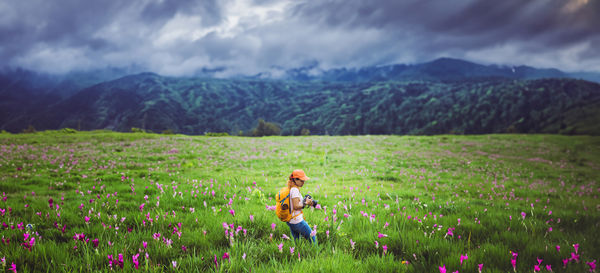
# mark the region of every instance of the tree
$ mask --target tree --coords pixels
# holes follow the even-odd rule
[[[265,136],[280,135],[281,131],[281,128],[276,124],[271,122],[267,122],[262,119],[260,119],[259,118],[257,127],[252,131],[252,135],[255,136]]]

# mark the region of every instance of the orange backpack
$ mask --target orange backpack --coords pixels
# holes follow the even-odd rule
[[[281,189],[276,196],[276,207],[275,211],[279,219],[284,222],[289,222],[292,218],[292,212],[290,204],[290,190],[291,189],[286,186]]]

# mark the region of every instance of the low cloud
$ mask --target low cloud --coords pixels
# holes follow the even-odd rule
[[[50,2],[38,0],[7,0],[0,3],[0,57],[9,65],[53,73],[108,67],[134,67],[167,75],[192,75],[201,71],[216,70],[220,76],[249,75],[316,64],[322,69],[403,63],[425,62],[440,57],[465,58],[474,62],[553,67],[568,71],[589,70],[600,72],[600,34],[596,29],[600,22],[600,1],[588,0],[491,1],[487,0],[432,1],[338,0],[309,1],[291,0],[282,1],[264,0],[187,1],[145,0],[126,1],[112,0],[87,2],[68,0]]]

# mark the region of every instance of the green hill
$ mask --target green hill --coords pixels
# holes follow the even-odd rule
[[[157,132],[169,129],[184,134],[202,134],[206,132],[227,132],[232,134],[251,130],[260,118],[280,124],[283,135],[299,135],[303,128],[309,129],[312,134],[427,134],[464,133],[468,134],[513,132],[526,133],[600,134],[600,85],[585,81],[569,79],[514,80],[500,79],[485,79],[444,82],[414,81],[410,82],[360,82],[356,83],[213,79],[163,77],[149,72],[122,78],[90,87],[63,101],[33,113],[17,122],[21,126],[33,125],[37,129],[73,128],[82,130],[105,129],[128,131],[135,127]]]

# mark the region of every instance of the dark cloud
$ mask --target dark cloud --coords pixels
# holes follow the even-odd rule
[[[8,64],[34,69],[63,71],[104,66],[137,66],[160,73],[176,75],[217,68],[224,75],[257,73],[265,70],[290,68],[311,64],[326,68],[421,62],[444,56],[462,58],[485,63],[509,63],[556,67],[567,70],[600,70],[600,35],[596,28],[600,23],[600,0],[508,0],[502,1],[480,0],[403,0],[254,0],[250,1],[224,0],[195,1],[191,0],[114,0],[92,1],[66,0],[53,1],[33,0],[6,0],[0,3],[0,58]]]

